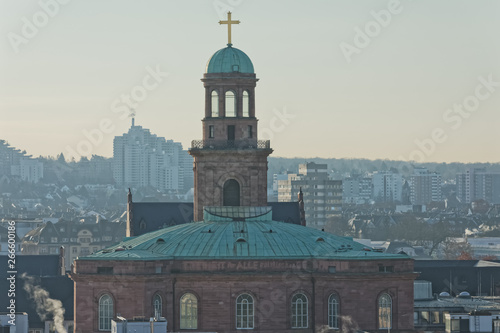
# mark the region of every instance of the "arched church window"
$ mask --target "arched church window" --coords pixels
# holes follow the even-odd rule
[[[161,316],[162,318],[162,299],[160,295],[158,294],[156,294],[153,299],[154,313],[154,318],[158,321]]]
[[[252,296],[248,294],[242,294],[237,297],[236,303],[236,329],[254,329],[254,301]]]
[[[181,297],[180,302],[180,329],[197,329],[197,321],[198,317],[197,304],[197,299],[195,295],[191,293],[186,293]]]
[[[249,117],[250,104],[250,100],[248,91],[245,90],[243,93],[242,102],[243,110],[242,108],[243,113],[243,117]]]
[[[386,293],[384,293],[379,297],[378,302],[378,313],[379,329],[388,329],[392,328],[392,299],[390,295]]]
[[[292,307],[291,311],[292,317],[292,328],[308,328],[308,301],[307,296],[301,293],[297,293],[292,298]]]
[[[219,98],[218,94],[216,90],[213,90],[211,94],[211,116],[214,117],[218,117],[219,115]]]
[[[336,294],[332,294],[329,296],[328,303],[328,325],[330,328],[334,328],[338,329],[339,327],[339,302],[338,297]]]
[[[225,97],[225,113],[226,117],[236,117],[236,109],[237,111],[236,104],[236,96],[234,92],[230,90],[226,92]]]
[[[100,331],[111,331],[111,319],[112,321],[114,311],[113,306],[113,300],[111,296],[106,293],[99,298],[98,311],[99,324],[98,325]]]
[[[240,206],[240,186],[238,182],[234,179],[229,179],[224,183],[223,190],[223,205],[226,206]]]

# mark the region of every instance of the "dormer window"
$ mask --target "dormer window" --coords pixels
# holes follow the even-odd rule
[[[235,117],[237,116],[236,111],[236,96],[234,92],[230,90],[226,92],[225,97],[225,113],[226,117]]]

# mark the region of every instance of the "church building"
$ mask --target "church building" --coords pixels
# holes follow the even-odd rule
[[[202,81],[205,89],[205,109],[202,121],[202,139],[194,141],[189,152],[194,158],[195,203],[190,207],[194,221],[160,228],[150,228],[145,221],[130,216],[126,237],[118,244],[75,260],[71,276],[75,283],[75,333],[96,333],[111,330],[111,320],[117,318],[166,318],[168,332],[304,332],[370,331],[413,332],[413,281],[416,277],[412,259],[405,255],[380,253],[348,238],[334,235],[296,223],[277,222],[274,206],[267,203],[267,158],[272,152],[270,141],[258,141],[258,121],[256,117],[255,99],[256,75],[250,58],[231,44],[231,25],[240,23],[229,18],[219,23],[228,25],[229,42],[226,47],[214,53],[208,62]],[[129,210],[129,214],[139,214],[139,210]],[[129,206],[133,205],[129,195]]]

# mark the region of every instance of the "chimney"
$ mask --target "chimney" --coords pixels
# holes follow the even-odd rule
[[[127,214],[126,233],[126,237],[130,237],[134,236],[134,234],[132,226],[132,217],[133,219],[132,206],[133,202],[132,201],[132,195],[130,187],[128,190],[127,199]]]
[[[64,246],[61,246],[60,248],[59,257],[59,261],[60,273],[63,277],[66,273],[65,262],[65,250]]]

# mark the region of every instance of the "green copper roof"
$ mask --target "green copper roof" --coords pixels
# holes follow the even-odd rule
[[[121,243],[78,260],[155,260],[170,259],[185,260],[208,259],[237,259],[241,260],[260,259],[298,259],[315,258],[322,259],[399,259],[408,257],[403,255],[387,254],[370,251],[364,246],[348,238],[337,236],[311,228],[282,222],[270,221],[219,221],[194,222],[170,227],[151,232],[140,236],[124,239]]]
[[[213,55],[208,62],[206,68],[206,73],[231,73],[235,72],[246,73],[254,73],[253,65],[249,57],[242,51],[236,48],[233,48],[230,43],[227,47],[222,49],[213,54]]]

